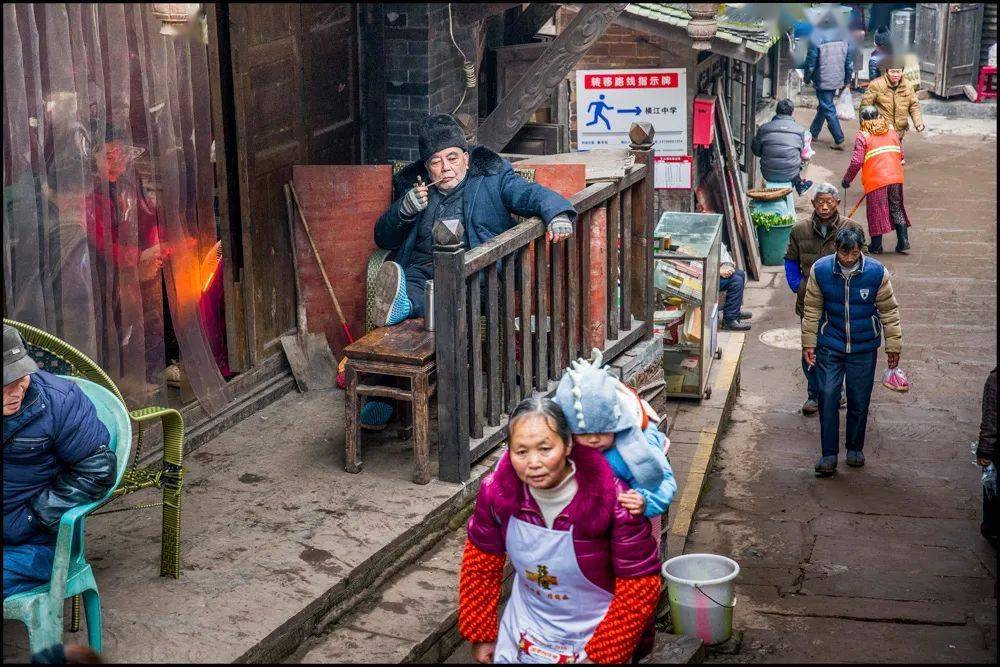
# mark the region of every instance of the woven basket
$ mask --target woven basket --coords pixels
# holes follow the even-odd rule
[[[786,197],[793,189],[789,187],[783,187],[781,188],[760,188],[747,191],[747,195],[754,200],[763,201],[772,201],[779,200]]]

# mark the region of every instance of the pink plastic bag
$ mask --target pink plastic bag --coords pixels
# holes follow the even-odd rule
[[[910,387],[907,376],[903,370],[897,367],[893,369],[886,369],[881,383],[886,387],[894,391],[904,393],[908,391]]]
[[[812,137],[810,132],[806,131],[804,134],[804,144],[800,156],[803,161],[808,161],[815,155],[815,151],[812,147]]]

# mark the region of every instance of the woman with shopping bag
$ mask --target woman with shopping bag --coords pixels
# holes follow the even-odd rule
[[[895,229],[897,240],[895,251],[904,254],[911,248],[908,238],[908,228],[910,224],[903,202],[903,153],[899,136],[875,106],[861,106],[861,128],[857,136],[850,163],[840,185],[846,189],[860,170],[867,204],[866,208],[870,240],[869,253],[882,254],[882,236]]]
[[[473,659],[481,663],[574,663],[584,661],[609,664],[625,663],[652,645],[653,617],[660,591],[659,558],[650,523],[643,515],[632,515],[618,500],[629,488],[616,478],[600,450],[584,446],[575,447],[563,410],[551,399],[527,399],[514,409],[508,424],[508,448],[491,474],[482,483],[468,527],[459,583],[459,632],[472,646]],[[497,617],[505,563],[509,557],[514,573],[512,589],[501,619]]]

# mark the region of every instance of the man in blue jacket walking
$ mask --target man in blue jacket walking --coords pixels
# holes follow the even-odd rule
[[[377,222],[374,233],[376,245],[393,253],[381,268],[373,286],[374,317],[378,326],[395,325],[407,319],[425,316],[424,296],[426,281],[433,279],[433,227],[438,220],[458,220],[464,227],[463,244],[471,250],[516,225],[512,215],[541,218],[547,225],[549,239],[556,244],[572,235],[576,211],[569,200],[544,186],[529,182],[515,172],[508,161],[484,146],[469,146],[461,126],[449,114],[436,114],[423,119],[418,130],[419,160],[402,169],[393,179],[393,203]],[[369,400],[362,409],[360,422],[366,428],[379,428],[389,421],[393,409],[387,402]]]
[[[47,582],[51,575],[57,531],[62,515],[72,507],[101,498],[115,482],[116,456],[108,447],[110,436],[89,399],[74,382],[40,370],[30,357],[17,330],[5,324],[3,330],[3,594],[5,598]]]
[[[818,139],[825,120],[834,139],[833,149],[843,150],[844,134],[837,117],[834,100],[839,90],[850,84],[853,72],[852,52],[845,26],[840,26],[832,13],[829,10],[821,20],[819,25],[809,36],[810,41],[804,66],[804,79],[806,83],[812,82],[815,88],[818,101],[817,113],[810,127],[810,131],[814,141]]]
[[[862,232],[852,227],[845,227],[836,233],[836,254],[823,256],[812,265],[805,293],[802,326],[803,359],[811,367],[815,367],[819,398],[822,454],[815,467],[816,476],[827,477],[836,471],[839,449],[839,405],[842,385],[846,382],[847,411],[845,448],[847,465],[857,467],[865,464],[863,450],[868,412],[875,376],[878,350],[884,337],[888,368],[896,368],[903,343],[899,311],[887,269],[876,260],[863,254],[864,237]]]

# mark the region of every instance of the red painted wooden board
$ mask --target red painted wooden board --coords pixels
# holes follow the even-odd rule
[[[374,241],[374,227],[378,218],[390,206],[392,169],[389,165],[352,166],[348,165],[296,165],[293,169],[293,180],[299,200],[333,288],[355,339],[364,335],[366,268],[369,256],[376,248]],[[300,220],[296,220],[294,236],[295,251],[297,256],[309,331],[325,333],[335,356],[340,357],[343,349],[348,343]]]
[[[591,321],[585,325],[589,334],[589,338],[586,350],[595,347],[602,350],[605,344],[607,321],[607,301],[609,297],[606,293],[607,275],[607,225],[606,208],[598,207],[590,218],[590,295],[583,295],[590,300]],[[518,168],[530,168],[535,170],[535,182],[550,188],[567,198],[586,188],[586,169],[584,164],[533,164],[529,159],[515,163]],[[551,244],[547,242],[547,251],[551,267]],[[568,286],[571,290],[575,286]]]
[[[590,296],[590,321],[587,325],[590,337],[588,350],[593,348],[604,349],[606,337],[607,315],[607,209],[603,206],[597,206],[590,217]]]
[[[584,189],[586,185],[584,164],[533,164],[529,158],[512,164],[519,169],[535,169],[535,182],[547,187],[567,198]]]

